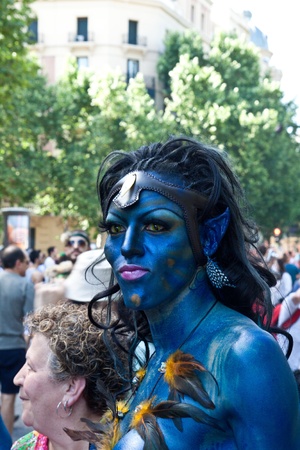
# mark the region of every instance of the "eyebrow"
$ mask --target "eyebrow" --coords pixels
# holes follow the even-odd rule
[[[172,210],[166,207],[162,207],[162,206],[150,210],[144,213],[146,214],[143,215],[148,215],[157,212],[162,211],[166,211],[174,215],[175,215],[181,219],[184,219],[183,214],[182,216],[181,211],[179,212]]]
[[[175,211],[165,206],[160,206],[153,209],[153,206],[149,205],[149,210],[142,212],[140,217],[142,218],[150,214],[154,213],[158,211],[166,211],[177,216],[179,218],[184,220],[184,217],[181,211]],[[111,215],[115,216],[121,219],[131,213],[129,212],[131,211],[124,209],[113,209],[112,211],[110,206],[107,216]],[[114,208],[113,204],[111,208]]]

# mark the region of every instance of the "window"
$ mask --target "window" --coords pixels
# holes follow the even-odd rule
[[[88,18],[77,18],[77,33],[76,40],[81,41],[88,41]]]
[[[138,60],[128,59],[127,62],[127,83],[131,78],[135,78],[135,77],[139,71],[139,62]]]
[[[191,5],[191,22],[194,23],[195,19],[195,5]]]
[[[130,44],[137,45],[138,43],[138,34],[137,36],[138,30],[138,22],[136,21],[129,20],[129,24],[128,39],[128,43]]]
[[[30,39],[31,42],[38,42],[38,21],[39,20],[35,19],[30,24],[28,28]]]
[[[206,27],[206,21],[205,14],[203,13],[201,13],[201,30],[204,31],[205,31]]]
[[[81,69],[89,67],[89,60],[87,56],[79,56],[81,57],[77,57],[77,63],[78,69]]]

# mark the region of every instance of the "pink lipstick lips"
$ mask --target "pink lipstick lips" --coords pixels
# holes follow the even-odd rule
[[[136,280],[144,276],[148,271],[149,270],[142,268],[144,267],[133,265],[125,265],[120,268],[119,272],[124,280]]]

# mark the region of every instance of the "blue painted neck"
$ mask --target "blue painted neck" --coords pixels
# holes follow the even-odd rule
[[[192,285],[188,287],[182,295],[171,302],[154,309],[145,311],[149,322],[155,348],[157,352],[167,353],[172,352],[181,347],[181,345],[205,315],[216,300],[212,293],[208,283],[205,270],[197,271],[196,279]]]

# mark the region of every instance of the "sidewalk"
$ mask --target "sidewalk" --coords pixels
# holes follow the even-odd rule
[[[23,436],[28,433],[33,429],[25,426],[21,418],[22,412],[22,403],[18,395],[17,395],[15,407],[15,415],[19,416],[18,420],[16,421],[14,425],[13,436],[13,442],[14,442],[22,436]]]

